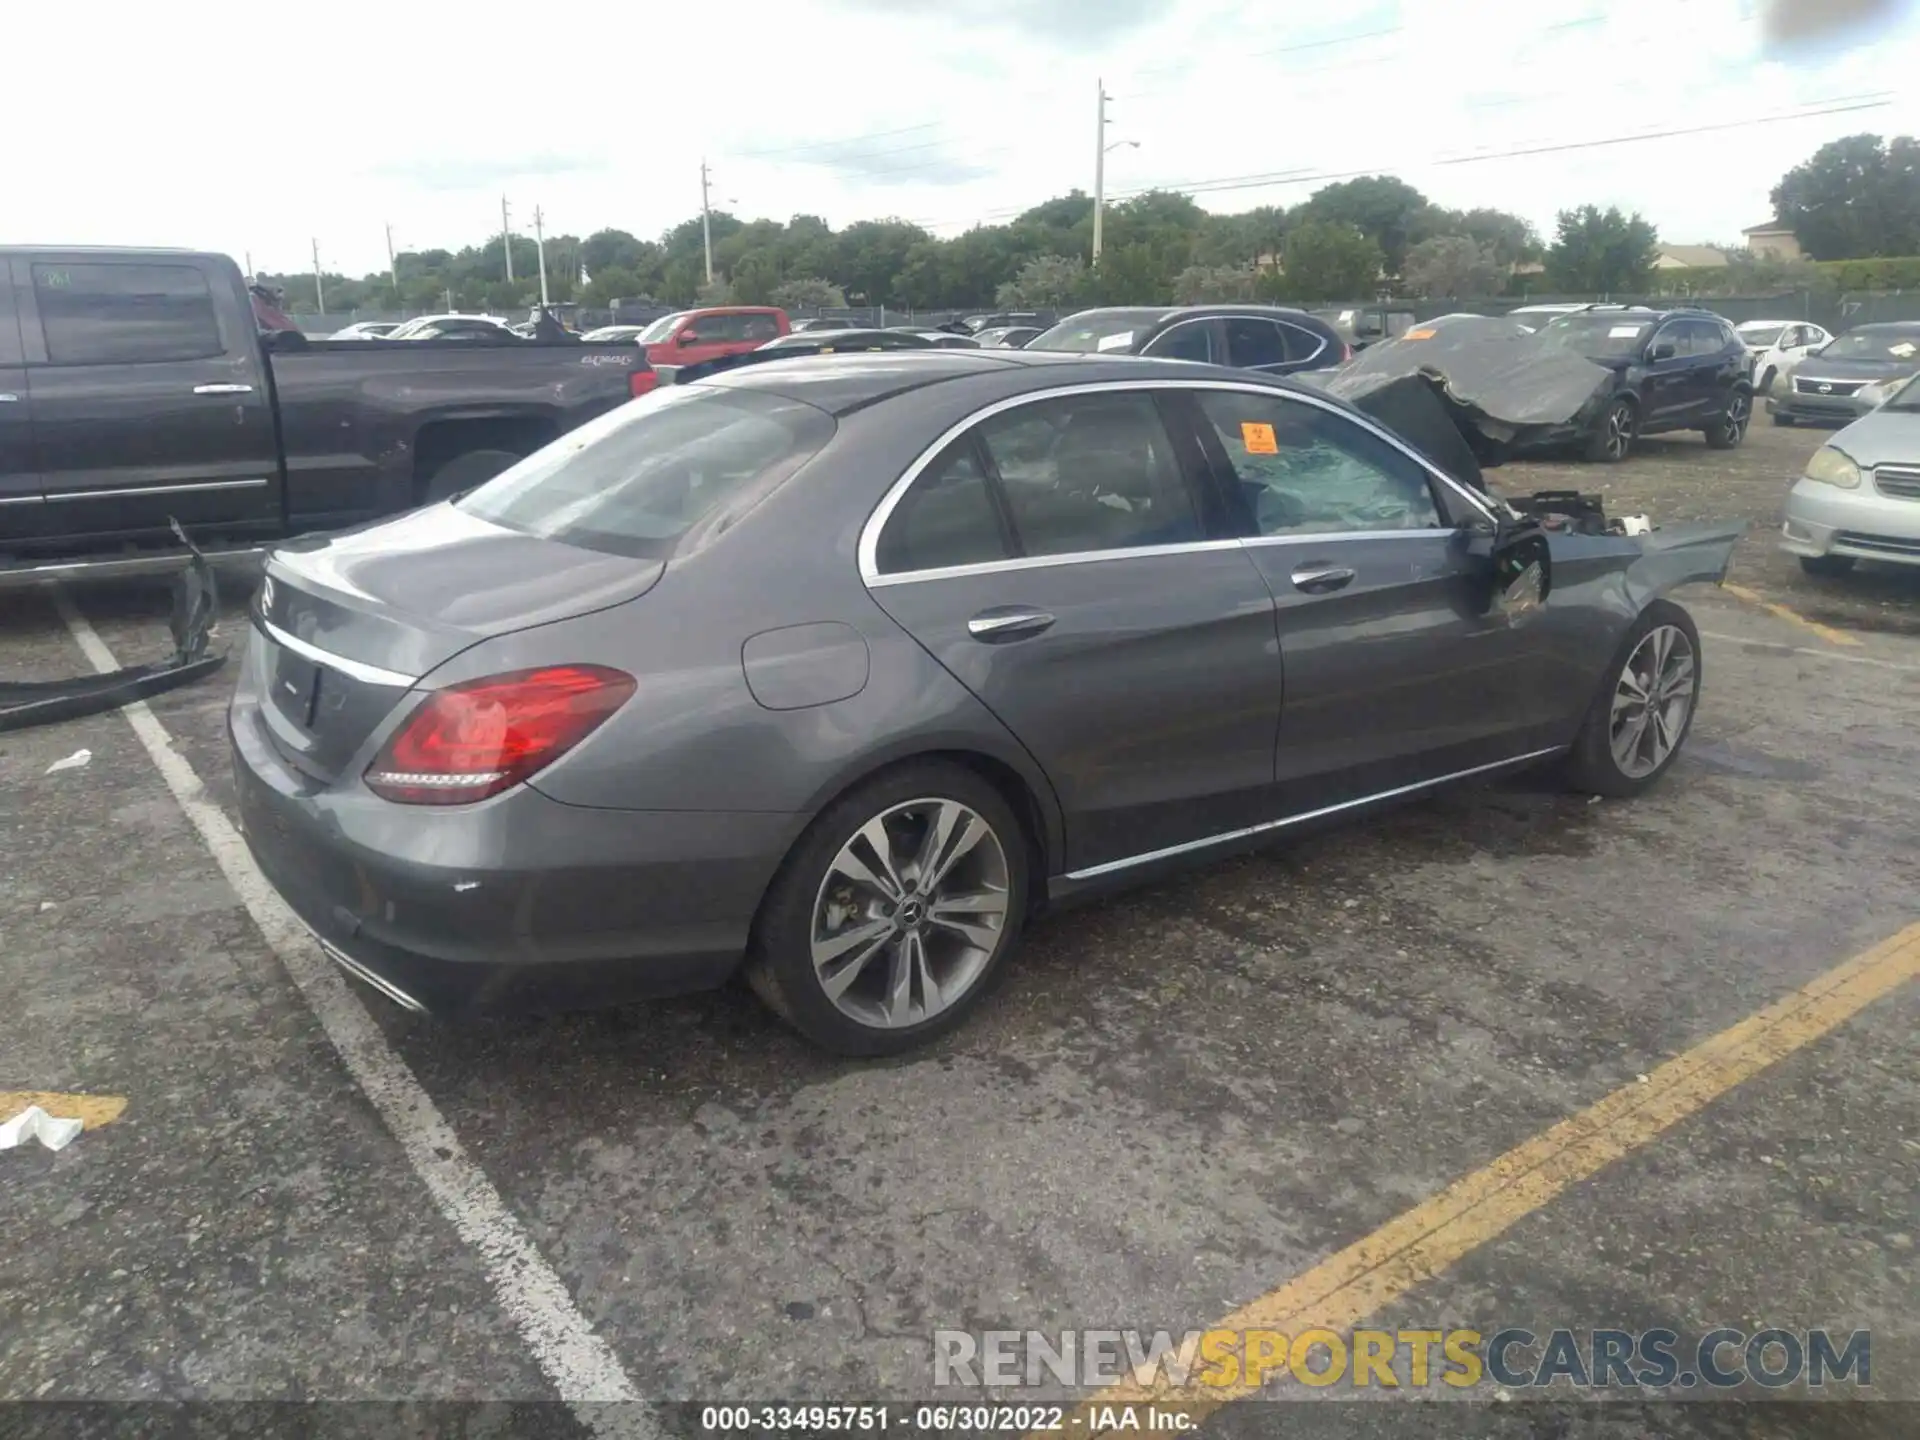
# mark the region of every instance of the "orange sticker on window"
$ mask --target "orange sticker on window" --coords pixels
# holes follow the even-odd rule
[[[1411,329],[1400,338],[1408,340],[1423,340],[1433,338],[1437,332],[1433,328]]]
[[[1242,422],[1241,427],[1244,448],[1251,454],[1278,454],[1278,446],[1274,427],[1270,424],[1247,422]]]

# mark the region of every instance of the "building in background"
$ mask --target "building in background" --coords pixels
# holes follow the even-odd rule
[[[1780,261],[1796,261],[1805,258],[1794,231],[1775,219],[1742,231],[1749,251],[1755,257]]]

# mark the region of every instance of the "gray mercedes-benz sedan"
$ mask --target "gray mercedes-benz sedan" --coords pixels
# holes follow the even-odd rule
[[[1545,529],[1438,467],[1346,403],[1281,379],[1180,362],[983,350],[853,354],[773,361],[660,391],[583,426],[467,495],[373,526],[284,545],[269,558],[229,719],[244,832],[262,870],[340,964],[402,1005],[431,1012],[591,1003],[716,986],[741,968],[770,1005],[816,1042],[851,1055],[899,1051],[956,1025],[997,979],[1033,911],[1467,778],[1559,759],[1577,786],[1627,796],[1659,780],[1685,740],[1702,680],[1698,632],[1667,589],[1723,575],[1735,531],[1703,526],[1630,537],[1592,526]]]

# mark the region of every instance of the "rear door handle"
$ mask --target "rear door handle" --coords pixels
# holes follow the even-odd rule
[[[226,382],[228,383],[209,383],[197,385],[193,388],[194,395],[235,395],[252,393],[253,388],[250,384]]]
[[[1056,617],[1048,612],[1025,606],[1002,606],[980,612],[968,621],[968,631],[972,637],[985,643],[997,643],[1025,638],[1040,634],[1055,623]]]
[[[1309,564],[1296,568],[1289,577],[1296,588],[1308,594],[1321,594],[1334,592],[1343,588],[1355,579],[1357,573],[1352,568],[1323,564]]]

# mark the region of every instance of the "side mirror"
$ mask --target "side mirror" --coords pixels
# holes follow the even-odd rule
[[[1477,527],[1469,531],[1468,553],[1487,557],[1489,590],[1487,610],[1498,611],[1509,625],[1521,625],[1539,614],[1552,589],[1552,563],[1548,535],[1535,520],[1522,518],[1513,520],[1501,519],[1493,528]]]
[[[676,338],[676,343],[682,345],[698,343],[702,337],[694,330],[684,330]]]
[[[1674,344],[1670,342],[1663,342],[1654,346],[1650,353],[1650,360],[1659,361],[1673,358],[1676,352]]]

